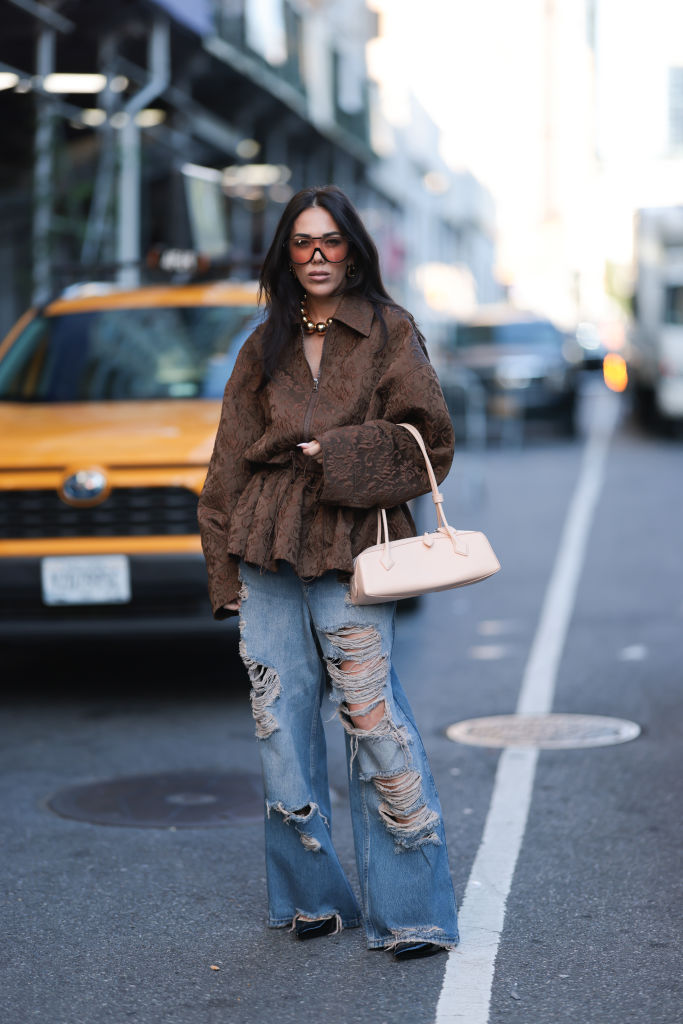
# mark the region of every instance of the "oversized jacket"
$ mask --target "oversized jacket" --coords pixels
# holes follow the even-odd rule
[[[407,420],[421,431],[439,482],[446,476],[452,460],[454,443],[452,425],[434,369],[409,317],[397,310],[384,309],[386,333],[368,300],[349,294],[342,299],[324,341],[318,383],[314,379],[303,351],[302,335],[295,334],[271,379],[263,386],[259,328],[245,341],[225,390],[219,426],[205,484],[199,500],[198,516],[214,615],[219,619],[231,614],[222,607],[239,596],[238,559],[276,572],[279,560],[287,561],[301,578],[316,578],[331,569],[350,574],[356,554],[376,541],[377,507],[387,507],[391,539],[410,536],[415,528],[405,502],[430,489],[422,456],[412,435],[396,424]],[[322,447],[322,463],[302,453],[296,444],[316,439]]]

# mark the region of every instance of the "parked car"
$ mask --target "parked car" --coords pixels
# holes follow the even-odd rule
[[[460,321],[454,328],[442,353],[443,361],[440,371],[444,391],[448,395],[450,378],[457,382],[460,391],[481,402],[488,417],[499,418],[526,418],[542,417],[554,420],[565,434],[575,433],[575,414],[578,389],[578,374],[583,357],[576,340],[566,335],[549,320],[509,308],[494,307],[482,310],[468,321]]]
[[[76,289],[39,310],[29,310],[0,346],[0,628],[5,634],[36,629],[58,632],[71,627],[112,625],[132,629],[211,622],[196,514],[197,499],[203,483],[218,422],[223,389],[240,347],[258,319],[256,286],[237,282],[147,287],[129,291],[89,286]]]

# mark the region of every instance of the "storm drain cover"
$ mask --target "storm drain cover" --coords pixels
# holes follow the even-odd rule
[[[635,739],[640,733],[640,727],[634,722],[609,717],[572,714],[534,714],[520,715],[514,714],[471,719],[449,725],[445,734],[455,742],[472,745],[492,747],[533,747],[543,749],[561,749],[604,746],[622,743]]]
[[[119,778],[60,790],[47,800],[48,807],[60,816],[102,825],[174,829],[217,827],[262,819],[263,811],[263,790],[260,775],[249,774],[169,773]]]

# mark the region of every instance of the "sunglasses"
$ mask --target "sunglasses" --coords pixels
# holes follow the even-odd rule
[[[287,243],[289,256],[293,263],[301,265],[310,262],[317,250],[325,261],[338,264],[347,258],[349,250],[349,242],[343,235],[335,234],[315,237],[304,235],[296,235],[290,238]]]

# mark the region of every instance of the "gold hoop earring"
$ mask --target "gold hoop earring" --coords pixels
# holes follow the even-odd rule
[[[358,271],[355,264],[351,263],[347,265],[346,272],[346,277],[351,278],[355,277]]]

